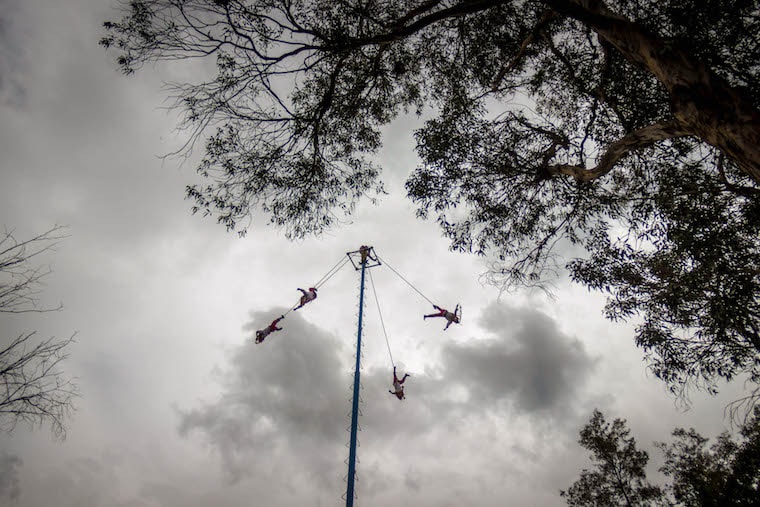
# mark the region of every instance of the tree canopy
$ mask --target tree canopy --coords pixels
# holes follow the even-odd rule
[[[196,211],[216,216],[227,228],[245,232],[254,211],[263,211],[292,238],[323,232],[364,198],[374,199],[383,193],[376,153],[381,145],[381,128],[404,112],[426,113],[427,121],[414,133],[420,162],[405,185],[422,218],[435,218],[453,248],[497,258],[490,279],[507,287],[540,284],[564,267],[575,281],[610,294],[605,312],[612,319],[642,318],[635,339],[646,351],[653,371],[677,392],[691,382],[712,388],[716,379],[745,374],[760,382],[760,76],[760,12],[756,0],[180,0],[133,0],[122,3],[122,19],[106,22],[102,45],[113,50],[123,72],[132,73],[147,62],[193,58],[215,58],[216,72],[200,82],[174,84],[174,96],[195,139],[205,140],[205,156],[197,169],[207,182],[186,188]]]
[[[616,419],[611,423],[606,422],[601,412],[594,410],[592,417],[580,433],[580,445],[590,451],[595,466],[593,470],[583,470],[579,479],[565,491],[561,491],[561,496],[566,499],[567,505],[575,507],[624,506],[632,507],[637,506],[661,505],[665,494],[659,487],[649,484],[646,478],[646,468],[649,458],[646,451],[638,450],[635,441],[626,425],[625,420]]]
[[[735,439],[727,432],[722,433],[711,446],[707,447],[708,440],[693,429],[676,428],[672,433],[674,440],[670,443],[658,442],[654,444],[664,453],[664,463],[658,470],[672,481],[663,487],[649,485],[646,476],[647,452],[638,450],[624,419],[616,419],[611,423],[606,422],[602,413],[596,409],[580,433],[580,445],[590,451],[595,468],[582,471],[579,479],[561,494],[570,506],[599,506],[616,505],[639,506],[652,505],[698,507],[750,506],[757,505],[760,494],[760,405],[747,417],[739,429],[739,438]]]

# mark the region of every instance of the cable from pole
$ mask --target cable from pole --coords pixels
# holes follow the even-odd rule
[[[431,304],[435,306],[435,303],[434,303],[405,278],[392,267],[386,260],[382,259],[377,254],[377,258],[390,269],[405,282],[415,291],[423,298]]]
[[[349,258],[345,258],[341,262],[333,268],[332,272],[327,275],[321,280],[316,284],[314,286],[315,288],[319,288],[323,285],[339,271],[349,262]]]
[[[382,315],[380,308],[379,300],[377,296],[373,278],[370,271],[369,276],[372,287],[374,298],[376,302],[377,307],[380,320],[389,354],[392,366],[395,368],[395,364],[393,358],[387,334]]]
[[[341,259],[317,282],[312,286],[317,288],[324,284],[337,270],[340,270],[348,259],[347,259],[342,256],[341,255]]]
[[[311,287],[317,288],[317,289],[323,285],[333,276],[344,267],[347,262],[349,262],[348,258],[341,257],[337,264],[336,264],[315,284]],[[299,307],[300,302],[299,302],[282,315],[284,316],[288,314],[292,311]]]

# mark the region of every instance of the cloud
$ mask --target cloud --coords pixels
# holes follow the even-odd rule
[[[19,476],[19,470],[22,464],[22,460],[18,456],[4,452],[0,454],[0,499],[5,498],[16,501],[20,495]]]
[[[415,372],[407,381],[407,399],[400,402],[387,392],[391,384],[391,370],[383,368],[364,368],[362,374],[362,396],[372,400],[363,410],[362,424],[378,437],[392,439],[398,436],[398,412],[404,410],[404,437],[432,432],[431,428],[455,428],[465,416],[488,413],[508,405],[527,415],[564,417],[596,365],[578,339],[564,334],[552,318],[536,310],[494,304],[485,309],[480,326],[493,336],[464,343],[446,342],[443,347],[442,364],[431,371]],[[218,400],[181,413],[180,434],[186,436],[198,430],[219,453],[232,480],[238,480],[254,454],[273,453],[286,439],[289,445],[311,446],[315,452],[323,452],[332,445],[345,443],[346,413],[350,411],[350,372],[341,361],[352,354],[332,335],[307,322],[298,313],[290,313],[281,324],[284,330],[272,334],[260,345],[253,344],[254,330],[262,328],[287,309],[276,308],[269,311],[252,313],[251,320],[244,328],[249,334],[248,341],[233,352],[230,369],[222,374],[223,392]]]
[[[335,464],[342,462],[333,455],[346,441],[344,426],[348,396],[349,376],[339,358],[348,353],[333,336],[309,323],[298,313],[291,312],[280,324],[284,330],[272,334],[261,344],[255,345],[252,336],[233,352],[230,369],[221,375],[225,389],[218,400],[181,413],[179,433],[184,436],[199,431],[221,457],[229,479],[234,483],[259,467],[273,468],[272,459],[287,462],[289,456],[298,461],[304,476],[327,480],[330,475],[337,476]],[[269,311],[253,313],[251,322],[245,326],[246,330],[260,329],[284,312],[284,307]]]
[[[515,308],[493,304],[485,310],[480,324],[495,337],[490,339],[446,344],[443,353],[443,374],[468,390],[470,405],[487,407],[513,401],[515,408],[528,413],[544,415],[559,411],[566,411],[594,368],[595,360],[588,355],[580,341],[563,333],[553,319],[544,313],[528,308]]]
[[[24,92],[22,85],[23,80],[21,76],[24,64],[21,62],[29,55],[20,32],[17,27],[18,23],[12,20],[18,16],[21,7],[21,3],[0,0],[0,105],[17,106],[23,102]]]
[[[414,371],[407,381],[407,399],[401,402],[387,392],[391,385],[391,370],[386,367],[364,367],[362,371],[360,452],[363,462],[359,467],[361,495],[381,504],[397,495],[412,495],[418,505],[442,505],[462,488],[460,467],[481,469],[498,460],[501,472],[519,476],[523,470],[512,461],[519,454],[525,466],[540,467],[547,447],[539,441],[516,439],[512,430],[523,432],[538,417],[551,421],[567,415],[595,364],[578,340],[563,333],[549,315],[529,309],[491,305],[481,317],[480,327],[491,336],[464,343],[444,342],[441,364],[424,371]],[[273,333],[260,346],[253,343],[254,330],[263,328],[286,309],[276,308],[269,311],[252,313],[250,322],[244,327],[249,336],[246,343],[233,349],[228,368],[221,373],[222,392],[216,399],[180,413],[179,434],[189,438],[200,435],[221,460],[223,469],[231,484],[241,483],[256,491],[278,491],[275,482],[287,476],[289,488],[313,492],[316,498],[329,499],[342,488],[339,479],[345,475],[351,391],[351,350],[327,332],[303,319],[308,313],[289,313],[281,323],[284,331]],[[472,449],[488,439],[490,447],[474,454]],[[489,471],[483,480],[505,482]],[[522,448],[533,449],[535,456],[521,456]],[[483,505],[498,504],[499,493],[495,491],[492,500]],[[506,407],[511,407],[516,418],[504,416]],[[555,433],[557,428],[547,427],[544,436]],[[281,491],[276,501],[283,502],[287,496]]]
[[[102,455],[63,460],[63,466],[31,465],[35,470],[24,471],[23,483],[34,487],[25,487],[19,498],[19,507],[30,506],[54,505],[63,507],[88,506],[133,507],[148,507],[143,504],[124,504],[119,499],[123,484],[121,477],[125,467],[112,455]],[[49,462],[55,462],[55,458],[49,458]],[[34,464],[35,457],[29,459]]]

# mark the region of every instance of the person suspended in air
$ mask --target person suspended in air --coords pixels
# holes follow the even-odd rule
[[[371,253],[371,247],[364,245],[359,247],[359,251],[361,258],[361,264],[364,264],[368,259],[378,263],[378,261]]]
[[[399,400],[403,400],[405,397],[403,383],[404,385],[405,379],[411,374],[405,373],[402,379],[398,379],[396,372],[396,368],[394,365],[393,372],[393,383],[394,391],[389,391],[389,393],[395,395]]]
[[[424,315],[424,319],[431,318],[442,317],[446,319],[447,323],[444,330],[447,330],[449,326],[453,323],[460,323],[459,311],[460,307],[458,303],[453,313],[444,308],[434,305],[432,306],[439,312],[427,315]]]
[[[301,288],[296,289],[303,294],[300,299],[299,306],[295,307],[294,310],[297,310],[302,307],[306,304],[312,301],[317,298],[317,288],[311,287],[307,291]]]
[[[273,332],[282,330],[282,328],[277,326],[278,322],[283,319],[284,319],[284,315],[282,315],[273,321],[270,325],[265,328],[261,330],[256,330],[256,336],[255,343],[257,344],[263,342],[266,337]]]

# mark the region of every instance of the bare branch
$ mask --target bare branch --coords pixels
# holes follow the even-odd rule
[[[558,164],[547,167],[547,172],[551,175],[563,175],[570,176],[579,182],[588,182],[606,174],[613,169],[618,162],[632,151],[648,147],[660,141],[681,137],[689,136],[693,134],[690,130],[684,127],[676,119],[649,125],[633,131],[607,146],[606,150],[594,168],[588,168],[567,164]]]
[[[756,405],[760,404],[760,387],[755,387],[748,394],[733,401],[724,408],[724,417],[728,416],[729,420],[732,424],[736,424],[740,426],[746,426],[752,416],[754,408]]]
[[[37,297],[43,284],[42,280],[51,273],[49,268],[42,268],[30,265],[30,260],[47,252],[54,250],[59,240],[67,237],[63,232],[66,227],[57,225],[52,228],[32,238],[20,241],[15,238],[12,230],[6,230],[0,241],[0,313],[18,313],[52,311],[61,309],[61,305],[51,308],[39,308]]]
[[[61,364],[67,357],[67,347],[74,342],[74,335],[66,339],[58,340],[53,337],[34,343],[35,332],[28,332],[17,337],[0,352],[0,428],[10,432],[20,423],[26,423],[32,426],[40,426],[45,423],[50,424],[52,432],[60,438],[65,438],[65,429],[64,422],[74,409],[73,401],[79,394],[78,387],[71,378],[66,377],[60,368]]]
[[[78,394],[78,389],[71,379],[64,376],[60,368],[61,364],[67,357],[67,348],[74,340],[74,336],[61,340],[52,337],[41,341],[34,340],[35,332],[26,332],[9,341],[0,336],[0,428],[11,432],[20,421],[35,426],[49,423],[54,434],[65,439],[64,421],[73,409],[72,401]],[[38,308],[37,301],[42,279],[50,273],[50,269],[42,269],[31,264],[32,259],[53,249],[59,240],[67,236],[62,233],[64,227],[57,225],[43,233],[26,240],[17,240],[12,231],[6,231],[0,242],[0,313],[46,312],[62,308]]]

